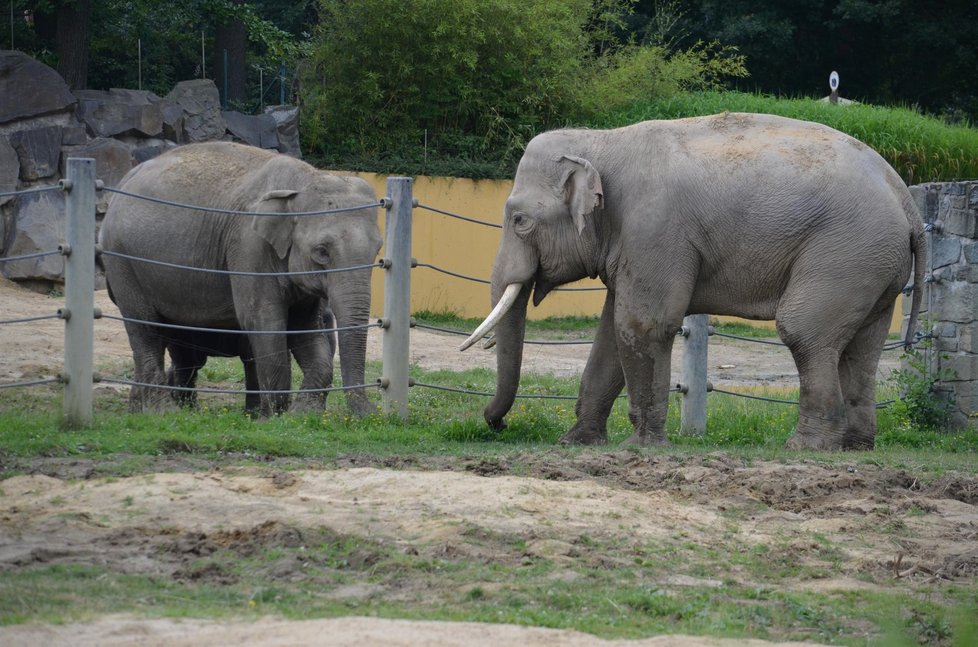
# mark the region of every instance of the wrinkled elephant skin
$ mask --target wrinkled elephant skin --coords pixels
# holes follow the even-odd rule
[[[519,165],[505,212],[503,233],[492,273],[491,303],[516,296],[512,308],[496,313],[497,391],[484,413],[488,424],[499,429],[511,407],[519,382],[527,302],[539,303],[553,287],[586,277],[599,277],[609,289],[594,343],[581,383],[575,424],[562,439],[565,443],[606,444],[607,420],[616,397],[626,385],[634,433],[628,442],[644,446],[664,443],[672,343],[685,315],[703,313],[775,320],[779,334],[793,355],[800,375],[800,418],[789,447],[872,449],[875,437],[875,373],[898,294],[913,274],[914,287],[908,341],[918,316],[927,252],[922,220],[903,181],[877,153],[855,139],[821,125],[772,116],[726,113],[702,118],[645,122],[614,130],[557,130],[532,139]]]

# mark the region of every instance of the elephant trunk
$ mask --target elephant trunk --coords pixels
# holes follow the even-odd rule
[[[342,381],[344,386],[364,385],[367,340],[368,332],[366,328],[358,328],[353,330],[340,330],[337,334]],[[336,321],[336,328],[363,326],[368,323],[370,306],[369,285],[366,290],[355,291],[351,294],[343,294],[336,291],[332,292],[330,302]],[[347,404],[355,415],[364,415],[370,412],[371,407],[363,387],[346,391]]]
[[[484,410],[484,418],[492,429],[499,430],[505,427],[503,419],[512,407],[519,386],[527,309],[532,284],[524,284],[512,305],[497,324],[495,337],[497,358],[497,383],[495,395]],[[506,285],[493,283],[492,290],[494,304],[498,303]]]

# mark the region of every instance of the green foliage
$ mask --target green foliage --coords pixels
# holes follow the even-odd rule
[[[698,43],[686,50],[672,53],[665,47],[650,45],[645,46],[631,45],[593,61],[575,99],[575,106],[581,119],[587,122],[646,101],[667,98],[685,91],[721,88],[727,79],[747,76],[744,57],[738,54],[734,48],[724,47],[715,42],[708,44]]]
[[[386,172],[435,172],[447,159],[460,168],[457,175],[509,177],[527,141],[542,130],[589,118],[606,108],[607,101],[622,107],[643,98],[665,96],[681,89],[716,87],[726,75],[746,75],[742,57],[718,45],[699,45],[675,53],[660,45],[641,46],[630,42],[623,30],[632,0],[571,0],[557,4],[535,0],[366,0],[355,3],[321,0],[320,25],[311,57],[302,74],[304,110],[303,148],[321,164]]]
[[[642,102],[614,112],[609,111],[589,124],[596,127],[615,127],[650,119],[672,119],[728,112],[768,113],[825,124],[850,135],[872,147],[894,167],[907,184],[958,179],[978,176],[978,130],[962,126],[949,126],[939,119],[927,116],[909,108],[885,107],[858,104],[839,106],[804,98],[788,99],[764,95],[735,92],[704,91],[677,94],[667,98]]]
[[[924,356],[917,350],[910,350],[902,356],[907,367],[894,371],[891,378],[901,394],[900,400],[893,404],[898,416],[905,422],[904,426],[927,431],[938,431],[946,428],[954,408],[953,403],[944,395],[934,389],[938,382],[956,379],[954,373],[948,369],[940,369],[935,376],[929,370]]]
[[[558,4],[512,0],[363,0],[352,4],[338,0],[322,0],[319,32],[313,54],[303,74],[304,148],[328,159],[357,155],[380,160],[406,155],[423,163],[425,157],[456,157],[475,160],[494,150],[496,155],[511,159],[531,135],[558,116],[567,100],[567,79],[579,76],[580,51],[586,46],[579,25],[590,2],[579,0]]]

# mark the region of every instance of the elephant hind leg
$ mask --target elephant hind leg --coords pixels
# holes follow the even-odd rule
[[[838,354],[834,349],[826,348],[803,354],[792,350],[800,375],[800,408],[798,424],[794,433],[787,441],[787,447],[794,449],[840,449],[844,447],[848,428],[848,420],[838,373]]]
[[[126,328],[133,354],[134,368],[133,381],[140,384],[151,385],[167,385],[167,378],[164,367],[165,340],[153,327],[126,321]],[[147,411],[161,411],[175,408],[175,403],[167,390],[150,386],[133,385],[130,392],[129,405],[130,412],[136,413]]]
[[[868,319],[865,326],[860,330],[842,353],[839,364],[840,381],[847,413],[848,427],[844,447],[848,449],[873,449],[875,442],[877,419],[875,400],[876,374],[883,346],[885,342],[895,305],[891,303],[883,312]]]
[[[849,339],[845,330],[856,330],[856,326],[832,317],[827,308],[821,312],[813,307],[809,299],[802,308],[783,308],[789,315],[778,318],[778,328],[783,340],[790,350],[798,368],[800,386],[799,419],[795,432],[787,441],[787,447],[795,449],[840,449],[844,447],[848,426],[847,413],[839,376],[840,349],[847,346]]]

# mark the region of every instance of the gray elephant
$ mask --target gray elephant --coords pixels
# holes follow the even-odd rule
[[[195,389],[199,370],[204,367],[209,357],[238,357],[242,361],[245,379],[245,412],[258,416],[261,412],[261,401],[255,361],[247,335],[240,332],[229,332],[225,333],[189,331],[163,328],[160,333],[164,336],[164,344],[172,362],[166,371],[167,385],[181,388],[172,392],[174,399],[183,406],[195,407],[197,403],[197,392],[192,390],[188,391],[181,389]],[[288,335],[290,350],[295,357],[298,343],[325,344],[328,358],[326,383],[331,383],[333,375],[332,361],[335,356],[336,331],[330,331],[308,335]],[[335,326],[335,320],[329,307],[323,304],[321,329],[327,330]]]
[[[320,330],[320,301],[326,298],[341,329],[368,323],[371,268],[340,272],[324,271],[374,264],[381,244],[374,192],[363,179],[332,176],[292,157],[239,144],[220,142],[182,146],[138,166],[124,177],[118,188],[128,193],[203,207],[274,215],[227,214],[189,209],[113,193],[100,233],[106,279],[122,314],[127,318],[126,327],[134,357],[134,383],[165,385],[164,360],[165,337],[158,328],[140,321],[253,331]],[[290,335],[256,332],[248,335],[259,387],[267,391],[288,391],[291,387]],[[293,339],[292,349],[303,374],[302,389],[328,388],[332,378],[332,355],[318,332]],[[341,330],[338,341],[343,384],[363,384],[367,329]],[[163,390],[147,386],[133,386],[129,406],[134,411],[165,406],[172,401]],[[280,394],[262,394],[260,410],[263,415],[287,409],[290,397]],[[363,388],[347,391],[348,405],[359,414],[370,408]],[[303,394],[292,403],[294,409],[322,408],[326,395]],[[229,274],[207,273],[125,258],[115,253],[177,265],[233,272]],[[302,215],[320,210],[363,207],[332,215]]]
[[[607,420],[616,396],[627,386],[633,445],[664,444],[671,347],[685,315],[703,313],[775,320],[780,336],[793,355],[800,375],[800,418],[788,445],[795,448],[873,448],[876,428],[875,373],[897,297],[913,271],[913,297],[906,343],[912,339],[919,310],[927,253],[922,220],[904,183],[879,155],[859,141],[822,125],[767,115],[725,113],[709,117],[645,122],[614,130],[557,130],[532,139],[519,165],[505,211],[502,240],[493,266],[491,292],[494,311],[463,346],[463,350],[496,326],[497,390],[483,415],[492,427],[501,428],[519,385],[527,302],[538,304],[554,287],[585,277],[599,277],[609,289],[590,356],[582,376],[574,426],[561,438],[564,443],[598,444],[607,442]]]

